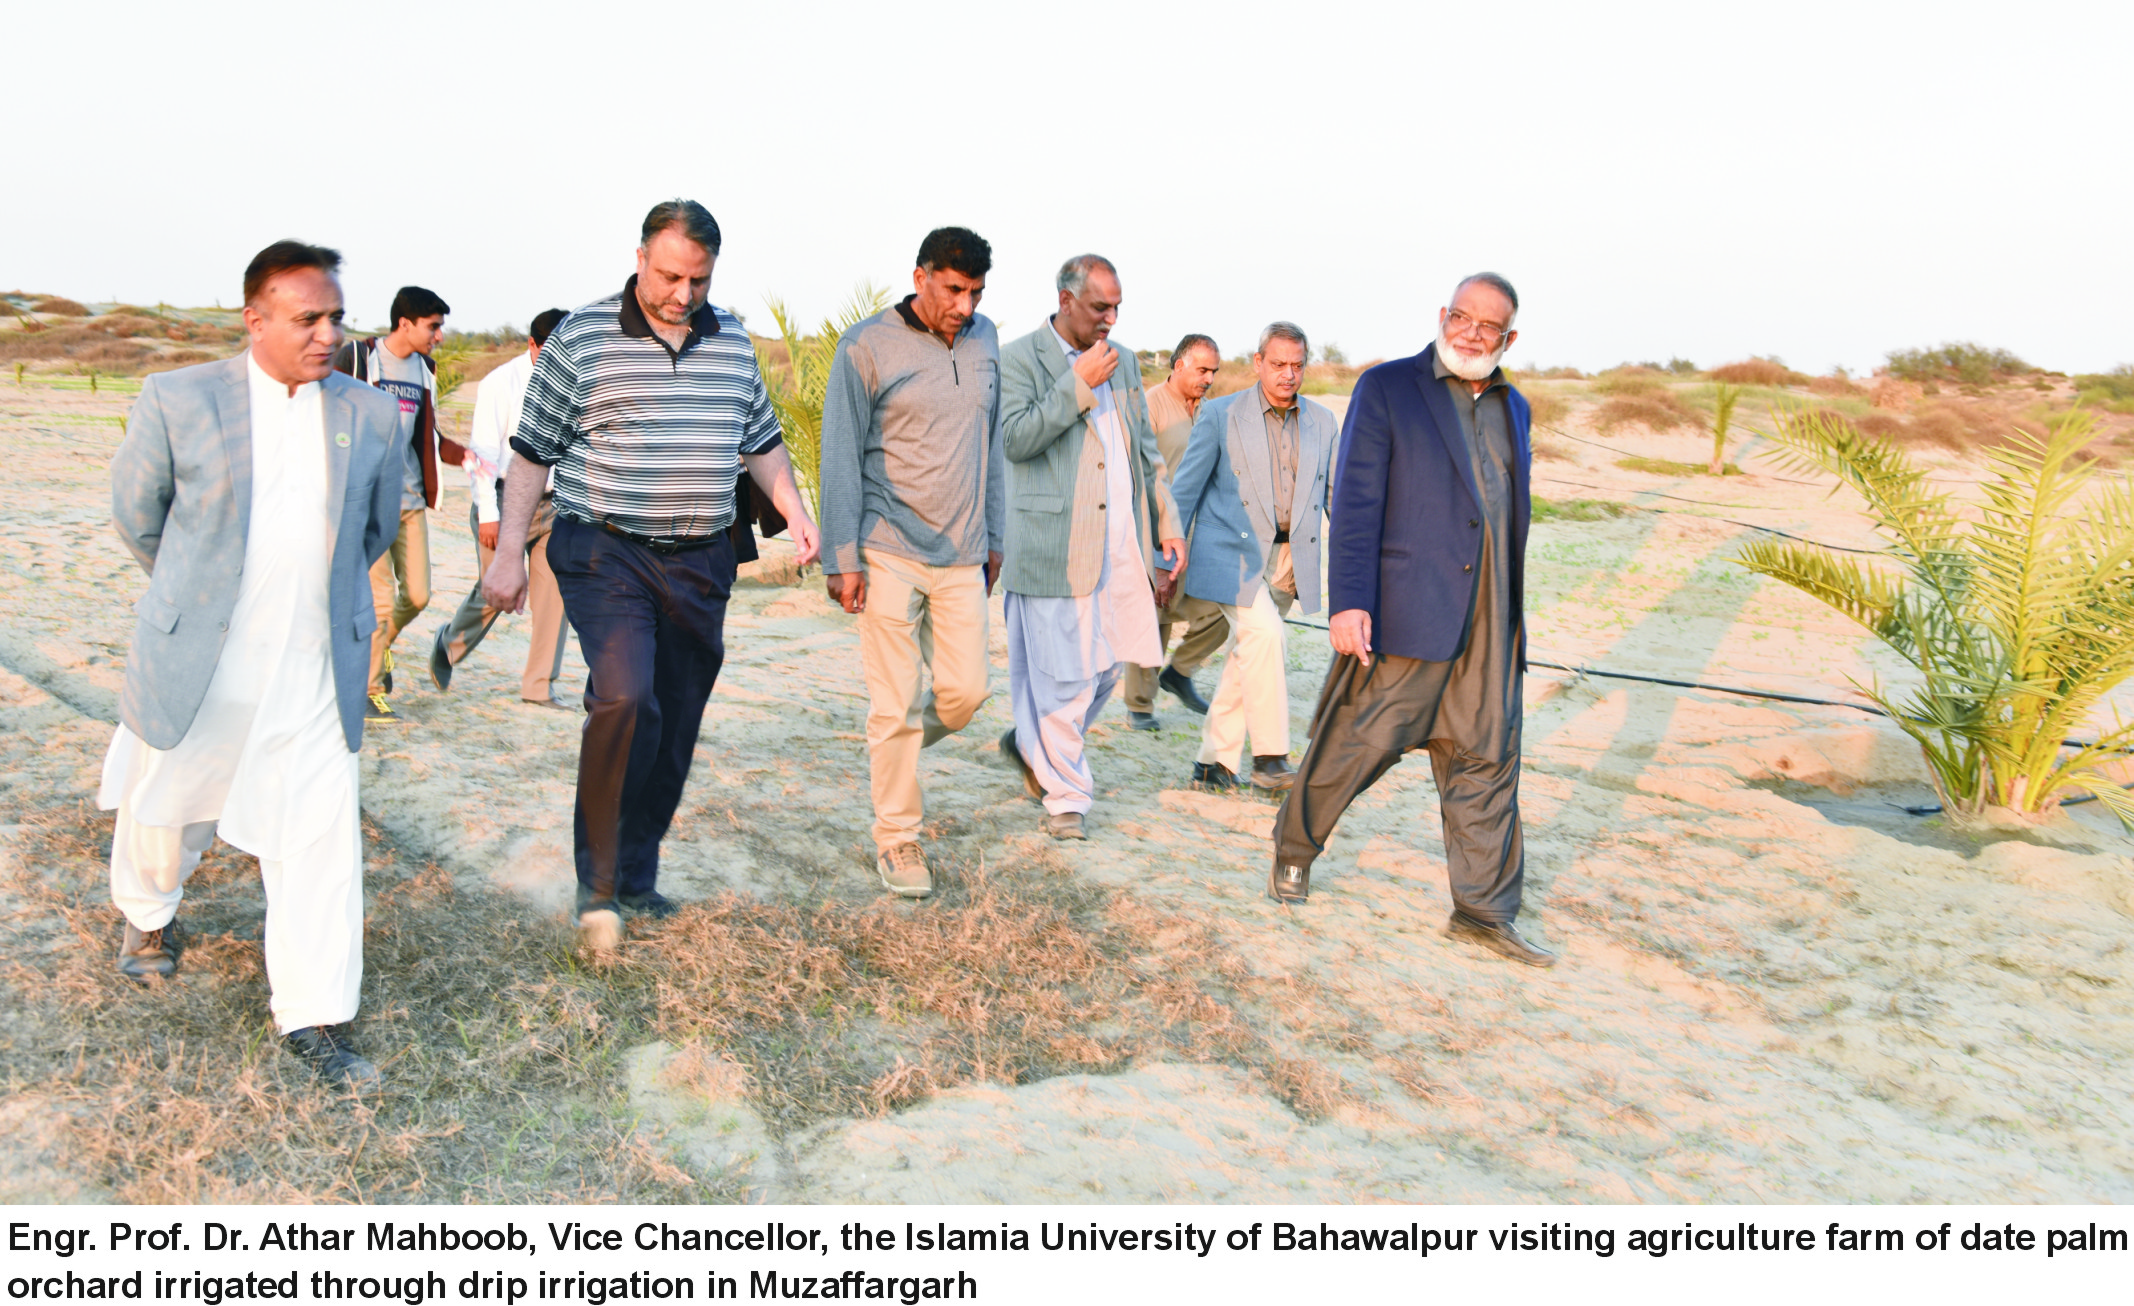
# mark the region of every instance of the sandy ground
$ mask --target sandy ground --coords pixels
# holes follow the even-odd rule
[[[629,1060],[630,1098],[665,1125],[677,1164],[701,1171],[742,1168],[761,1198],[864,1201],[1455,1200],[2073,1201],[2134,1199],[2134,1017],[2134,867],[2127,838],[2092,806],[2041,830],[1980,839],[1894,810],[1928,795],[1923,770],[1903,736],[1864,715],[1538,672],[1527,681],[1527,927],[1566,956],[1553,972],[1530,972],[1442,937],[1448,900],[1428,763],[1412,757],[1357,803],[1317,871],[1310,905],[1288,912],[1264,900],[1272,807],[1185,790],[1199,722],[1166,699],[1162,735],[1129,733],[1117,704],[1092,733],[1100,795],[1088,842],[1055,850],[1074,873],[1207,927],[1256,980],[1267,1028],[1340,1079],[1342,1105],[1307,1121],[1244,1068],[1147,1060],[1118,1073],[953,1088],[900,1112],[773,1136],[739,1093],[676,1088],[656,1044]],[[1734,517],[1839,543],[1867,543],[1864,526],[1822,488],[1761,476],[1671,481],[1614,469],[1617,451],[1697,460],[1700,438],[1626,437],[1537,464],[1537,493],[1664,506],[1677,512],[1536,527],[1529,566],[1533,655],[1554,661],[1848,698],[1847,679],[1893,668],[1840,618],[1727,562],[1745,531],[1698,514]],[[758,582],[736,589],[725,666],[667,854],[662,887],[681,898],[734,891],[796,902],[874,898],[855,633],[819,589]],[[577,719],[516,702],[524,629],[508,621],[440,696],[411,668],[474,577],[463,488],[432,516],[436,599],[404,643],[400,728],[373,733],[363,755],[363,806],[398,842],[466,880],[508,886],[561,913],[567,901]],[[106,468],[129,399],[35,386],[1,389],[0,674],[19,694],[51,694],[68,716],[7,790],[65,801],[93,796],[142,578],[109,530]],[[1008,720],[996,599],[994,698],[967,732],[925,755],[931,844],[959,858],[1046,855],[1037,813],[991,747]],[[1291,630],[1291,689],[1297,748],[1327,659],[1323,634]],[[584,683],[574,646],[563,689]]]

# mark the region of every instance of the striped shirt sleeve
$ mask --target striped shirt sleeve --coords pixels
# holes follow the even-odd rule
[[[553,467],[562,460],[572,443],[583,438],[578,423],[583,410],[582,387],[570,340],[564,333],[562,323],[539,353],[527,388],[518,429],[510,442],[515,453],[543,466]]]

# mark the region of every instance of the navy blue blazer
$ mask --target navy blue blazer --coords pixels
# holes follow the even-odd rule
[[[1374,366],[1358,378],[1343,425],[1329,530],[1329,613],[1361,609],[1371,614],[1373,652],[1432,661],[1450,661],[1459,655],[1474,596],[1482,541],[1480,495],[1464,451],[1457,412],[1433,368],[1434,345],[1418,355]],[[1531,409],[1521,393],[1508,386],[1505,393],[1515,451],[1511,556],[1499,562],[1509,568],[1520,668],[1524,670],[1523,561],[1530,520]]]

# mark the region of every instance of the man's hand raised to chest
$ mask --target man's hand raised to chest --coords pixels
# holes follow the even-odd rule
[[[1117,367],[1119,360],[1118,350],[1109,344],[1108,340],[1101,340],[1081,354],[1072,365],[1077,377],[1093,390],[1107,384]]]

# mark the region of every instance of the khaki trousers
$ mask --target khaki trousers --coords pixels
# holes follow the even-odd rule
[[[1287,756],[1290,746],[1285,627],[1283,618],[1295,597],[1262,584],[1251,606],[1223,606],[1236,637],[1205,721],[1199,763],[1219,763],[1241,774],[1248,769],[1240,760],[1249,735],[1251,756]]]
[[[386,555],[373,564],[369,573],[378,625],[372,640],[368,693],[383,693],[382,675],[383,659],[398,634],[424,610],[430,601],[432,576],[426,512],[423,508],[402,511],[400,528]]]
[[[1185,628],[1178,648],[1170,654],[1167,665],[1189,679],[1220,650],[1231,631],[1225,608],[1211,601],[1181,593],[1159,615],[1159,647],[1167,649],[1174,628]],[[1153,713],[1160,671],[1128,663],[1124,673],[1124,698],[1130,712]]]
[[[875,841],[879,853],[917,840],[923,815],[923,800],[917,772],[920,749],[965,727],[988,696],[987,603],[982,565],[935,567],[893,555],[861,552],[868,583],[865,609],[858,618],[863,672],[869,694],[867,733]],[[921,668],[931,672],[932,688],[926,688]]]
[[[561,596],[547,557],[547,540],[554,523],[553,499],[545,496],[538,502],[528,536],[528,605],[531,621],[529,649],[521,680],[521,699],[540,703],[552,698],[552,681],[560,676],[564,654],[564,612]],[[480,570],[473,589],[438,636],[450,664],[456,667],[481,643],[503,611],[488,605],[479,579],[490,564],[494,552],[479,543],[479,514],[470,507],[470,527],[476,538]]]

